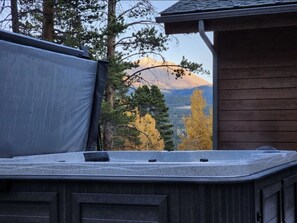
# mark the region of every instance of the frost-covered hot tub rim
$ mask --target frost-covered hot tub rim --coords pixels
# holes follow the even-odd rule
[[[144,178],[148,177],[167,178],[195,178],[199,177],[224,178],[232,178],[248,176],[274,168],[285,166],[293,163],[297,161],[297,153],[294,151],[209,151],[157,152],[136,152],[108,152],[110,157],[110,162],[85,162],[83,152],[43,155],[38,155],[22,157],[17,157],[10,159],[0,159],[1,164],[0,175],[5,176],[11,175],[20,176],[30,175],[33,176],[60,176],[77,177],[81,176],[106,177],[135,177]],[[174,157],[176,161],[180,157],[191,157],[193,161],[181,162],[167,162]],[[201,163],[200,159],[205,159]],[[206,158],[209,162],[204,162]]]
[[[110,163],[129,162],[138,163],[145,163],[151,160],[156,160],[153,162],[170,163],[189,163],[198,162],[203,163],[202,159],[207,159],[206,163],[223,161],[227,162],[231,161],[242,162],[263,159],[270,157],[283,157],[293,156],[297,155],[297,151],[285,151],[275,150],[269,151],[247,150],[222,150],[218,151],[212,150],[204,150],[202,151],[156,151],[112,151],[104,152],[108,154],[110,158]],[[85,162],[84,154],[98,154],[103,153],[99,151],[92,151],[90,152],[73,152],[63,153],[47,154],[23,156],[18,156],[10,158],[0,158],[0,161],[5,162],[31,162],[35,163],[54,162],[64,162],[71,163],[73,162],[78,163]]]

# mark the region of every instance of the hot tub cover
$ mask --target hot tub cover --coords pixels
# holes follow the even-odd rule
[[[97,62],[67,53],[55,52],[55,50],[42,49],[42,47],[31,46],[20,44],[21,41],[8,41],[12,39],[2,39],[0,34],[0,157],[69,152],[82,151],[94,146],[96,133],[96,128],[94,124],[89,123],[98,122],[100,108],[106,75],[106,63],[101,61]],[[17,40],[30,40],[33,44],[46,42],[24,37],[16,38]],[[55,44],[48,44],[59,49],[73,49]],[[5,36],[15,36],[4,31]],[[80,52],[77,49],[72,52]]]

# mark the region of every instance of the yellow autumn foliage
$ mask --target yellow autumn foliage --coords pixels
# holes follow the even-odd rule
[[[205,115],[206,102],[203,97],[202,90],[195,90],[191,98],[191,115],[184,118],[185,129],[186,133],[184,136],[181,136],[181,142],[178,147],[179,150],[208,150],[212,148],[212,109],[210,110],[208,115]]]
[[[133,148],[136,150],[163,150],[164,148],[164,143],[163,139],[160,137],[160,133],[156,128],[156,122],[154,118],[149,114],[144,115],[146,116],[141,116],[138,111],[137,109],[136,112],[136,117],[133,123],[128,124],[132,127],[137,129],[140,133],[140,137],[141,145],[135,145],[135,144],[131,142],[126,142],[124,147]]]

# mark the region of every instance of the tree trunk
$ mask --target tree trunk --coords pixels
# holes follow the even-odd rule
[[[112,31],[113,29],[116,16],[116,0],[108,0],[108,23],[107,28],[109,31],[109,35],[107,41],[107,56],[110,61],[112,60],[112,59],[115,55],[115,42],[116,36],[114,32]],[[104,150],[111,150],[113,147],[113,128],[112,123],[108,122],[106,122],[104,128],[103,136]],[[111,108],[114,108],[114,100],[115,94],[114,89],[111,82],[107,80],[106,88],[106,92],[105,101],[109,104]],[[112,73],[108,72],[109,77],[113,75]]]
[[[42,37],[45,41],[46,40],[53,42],[54,38],[54,0],[43,0],[43,22]]]
[[[10,1],[11,5],[11,10],[12,26],[12,31],[16,33],[19,33],[19,22],[18,11],[17,0],[12,0]]]

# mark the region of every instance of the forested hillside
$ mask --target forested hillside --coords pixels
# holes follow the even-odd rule
[[[132,73],[136,70],[143,70],[140,76],[144,79],[132,84],[136,90],[139,86],[148,85],[155,85],[159,87],[164,95],[165,100],[167,105],[169,109],[169,118],[173,126],[173,130],[174,132],[173,137],[174,145],[176,146],[180,143],[180,139],[179,135],[185,131],[183,117],[190,115],[191,97],[195,89],[203,90],[203,97],[206,102],[206,113],[212,105],[212,85],[204,79],[200,77],[193,73],[189,73],[185,76],[180,79],[176,79],[175,76],[170,73],[170,68],[173,69],[176,64],[172,62],[165,62],[165,64],[168,64],[168,67],[158,67],[151,70],[144,70],[149,67],[158,66],[164,62],[154,60],[154,59],[147,57],[145,58],[141,58],[139,63],[140,67],[129,70],[128,73]],[[131,90],[132,93],[135,90]]]

